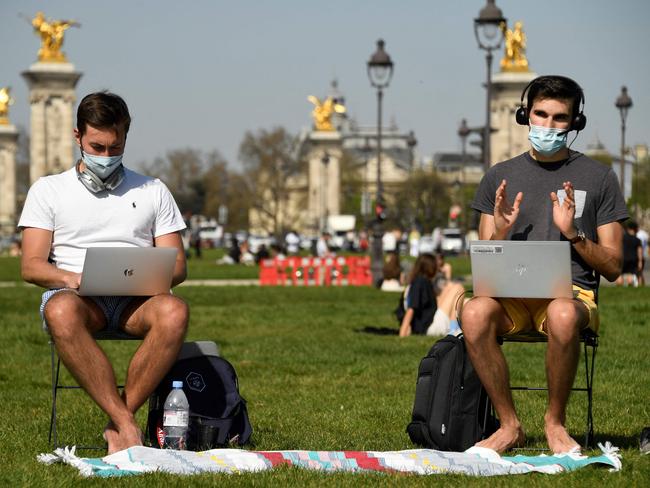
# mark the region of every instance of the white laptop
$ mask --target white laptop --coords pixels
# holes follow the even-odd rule
[[[570,250],[570,243],[566,241],[471,241],[469,247],[470,254],[474,296],[533,298],[573,298]]]
[[[168,293],[171,287],[175,261],[178,252],[176,248],[164,247],[94,247],[87,248],[79,291],[80,296],[151,296],[162,293]]]

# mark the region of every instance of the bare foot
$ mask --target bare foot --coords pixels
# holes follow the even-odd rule
[[[137,425],[122,427],[124,428],[118,430],[112,421],[110,421],[105,428],[103,436],[108,444],[108,455],[134,446],[143,446],[142,433]]]
[[[555,454],[566,453],[576,448],[579,450],[580,446],[567,432],[565,427],[560,424],[551,424],[547,423],[545,426],[545,433],[550,450]]]
[[[523,429],[519,426],[510,427],[506,426],[502,426],[488,438],[477,443],[476,446],[488,448],[500,453],[502,453],[514,447],[523,447],[525,440],[525,435]]]

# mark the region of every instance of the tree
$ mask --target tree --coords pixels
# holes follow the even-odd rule
[[[395,209],[389,212],[389,221],[406,228],[416,225],[421,226],[424,232],[429,232],[435,227],[446,227],[451,200],[449,193],[451,186],[443,180],[434,172],[416,168],[405,181],[396,188],[393,197]]]
[[[249,229],[250,190],[246,175],[235,172],[228,172],[228,184],[226,196],[226,206],[228,210],[228,219],[225,226],[227,230],[233,232],[240,229]]]
[[[240,158],[243,163],[249,190],[251,208],[257,212],[260,225],[278,238],[290,228],[295,220],[296,216],[290,214],[289,201],[291,190],[290,182],[292,177],[296,176],[300,171],[303,165],[297,154],[297,138],[288,133],[284,128],[278,127],[269,131],[263,129],[254,134],[249,131],[245,135],[239,150]]]
[[[340,191],[341,201],[340,210],[342,214],[355,215],[357,223],[361,224],[363,220],[361,213],[361,204],[363,185],[360,168],[363,167],[364,162],[354,158],[348,151],[343,151],[339,164],[340,170]]]
[[[650,186],[650,157],[646,157],[638,161],[633,176],[632,195],[628,203],[630,207],[635,211],[631,213],[636,219],[640,220],[639,224],[643,227],[650,225],[650,194],[647,190]]]
[[[219,215],[219,208],[224,205],[228,210],[228,219],[225,226],[227,230],[236,230],[248,227],[248,188],[242,175],[228,169],[228,162],[215,150],[205,155],[199,150],[187,148],[169,151],[164,158],[158,158],[150,165],[143,165],[143,173],[159,178],[167,185],[174,197],[182,213],[189,212],[217,219]]]

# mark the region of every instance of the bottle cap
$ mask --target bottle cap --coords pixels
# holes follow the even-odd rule
[[[174,380],[172,384],[173,388],[182,388],[183,384],[183,382],[181,381]]]

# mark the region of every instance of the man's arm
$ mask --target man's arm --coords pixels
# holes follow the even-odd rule
[[[587,239],[576,242],[573,246],[587,264],[611,282],[616,280],[621,273],[623,255],[622,250],[623,228],[618,222],[612,222],[596,228],[598,243]],[[550,197],[553,205],[553,223],[569,241],[579,235],[574,223],[575,211],[574,186],[568,181],[563,183],[566,196],[561,204],[556,193],[551,191]]]
[[[22,278],[26,281],[45,288],[67,288],[78,289],[80,283],[81,275],[76,273],[57,268],[56,266],[48,261],[52,240],[52,232],[48,230],[38,228],[28,227],[23,230],[21,269]]]
[[[173,247],[177,248],[177,254],[172,281],[172,287],[173,287],[183,282],[187,278],[186,258],[180,232],[174,232],[154,238],[154,245],[157,247]]]
[[[480,217],[479,226],[479,240],[492,240],[495,233],[495,225],[494,216],[485,213],[481,213]]]
[[[598,243],[588,240],[580,241],[574,244],[574,248],[579,253],[586,263],[611,282],[615,281],[621,274],[623,253],[622,250],[622,244],[623,228],[617,221],[597,227]],[[574,236],[567,236],[568,239]]]

